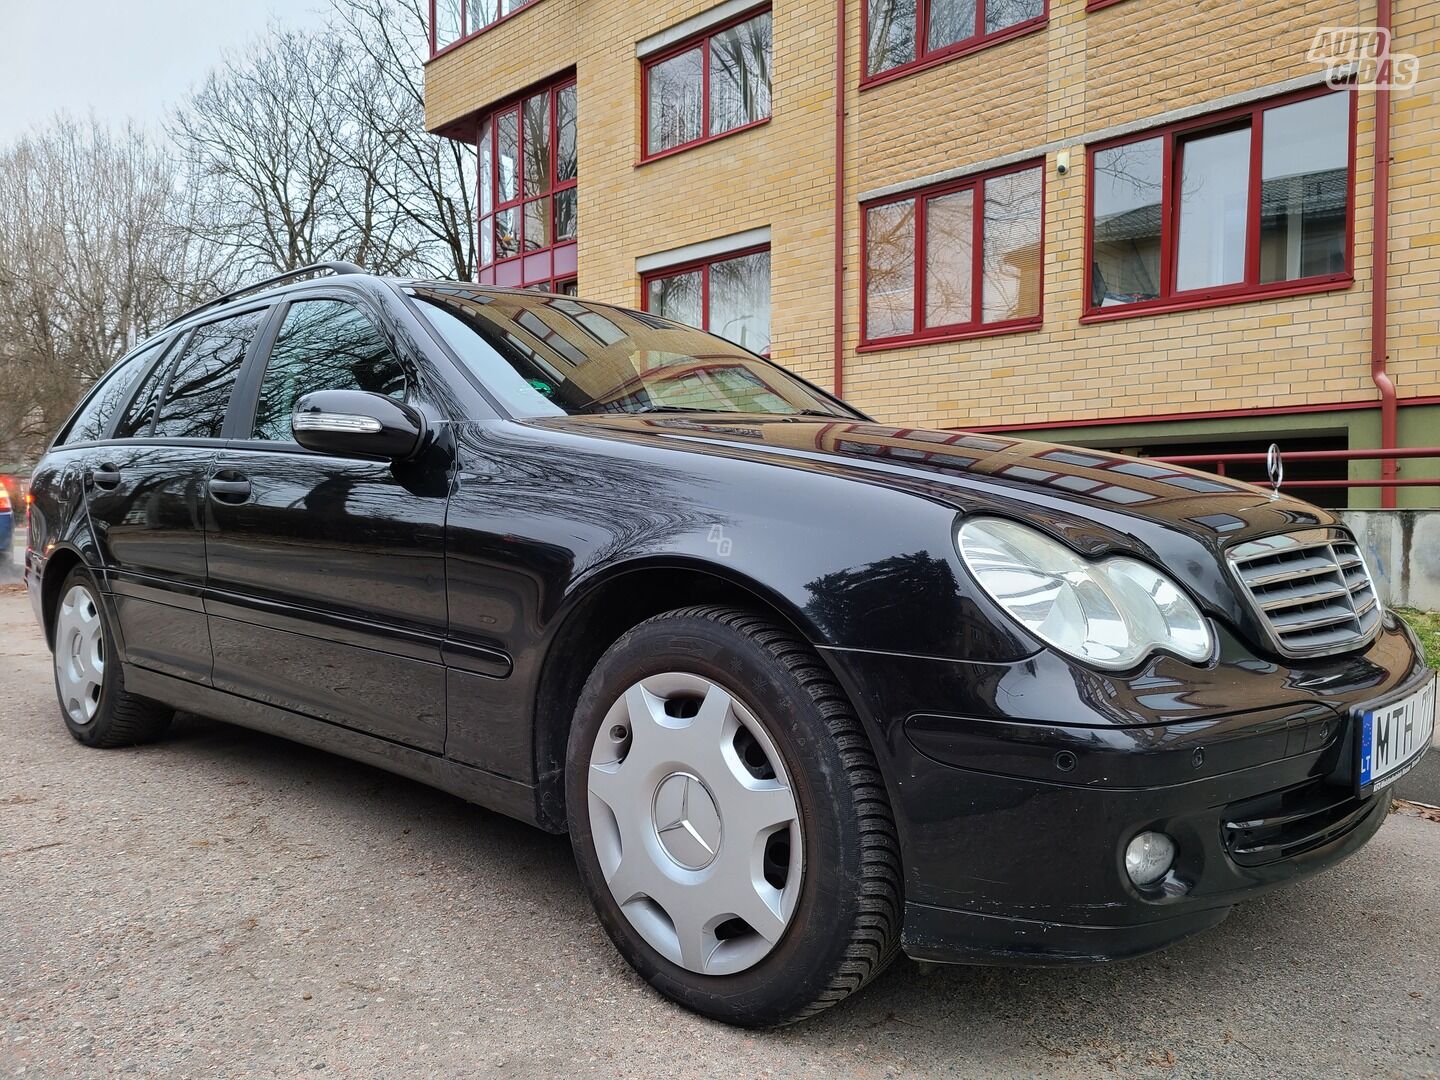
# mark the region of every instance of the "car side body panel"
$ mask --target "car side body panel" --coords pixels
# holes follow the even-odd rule
[[[73,550],[99,571],[121,609],[127,687],[172,705],[279,734],[405,774],[546,828],[565,828],[555,733],[541,728],[547,681],[603,600],[674,573],[714,582],[730,601],[765,610],[809,641],[847,693],[872,743],[894,810],[905,873],[906,948],[921,958],[1047,962],[1133,955],[1218,921],[1236,900],[1330,863],[1361,846],[1383,819],[1382,798],[1346,789],[1360,706],[1413,690],[1427,676],[1412,636],[1390,615],[1363,648],[1300,662],[1276,655],[1226,566],[1226,549],[1247,539],[1337,524],[1328,512],[1236,482],[1128,458],[994,436],[892,428],[849,417],[644,414],[507,418],[390,284],[358,282],[394,342],[432,381],[426,404],[446,439],[444,460],[407,478],[404,466],[344,462],[310,484],[267,473],[259,501],[243,513],[206,517],[204,494],[175,459],[144,492],[111,495],[92,536],[82,483],[87,468],[128,448],[98,445],[53,450],[38,473],[30,585],[39,610],[46,559]],[[1216,651],[1198,664],[1156,652],[1128,671],[1101,671],[1039,646],[974,582],[955,549],[954,526],[967,513],[1006,516],[1049,534],[1090,559],[1126,554],[1170,571],[1215,627]],[[1240,868],[1225,846],[1230,824],[1270,796],[1302,803],[1334,826],[1291,859],[1261,868]],[[1172,893],[1141,894],[1124,877],[1124,843],[1149,827],[1166,828],[1185,852]],[[232,423],[206,468],[242,466],[255,451]],[[405,496],[406,513],[358,513],[354,502]],[[215,535],[212,565],[197,569],[190,545]],[[237,385],[253,401],[258,376],[252,356]],[[214,686],[201,663],[210,639],[217,627]],[[1288,803],[1263,811],[1286,828]],[[313,471],[319,457],[295,453]]]
[[[76,559],[96,572],[103,592],[108,592],[96,541],[87,509],[83,484],[83,471],[88,451],[80,447],[54,449],[39,464],[31,477],[29,527],[24,563],[24,578],[29,590],[35,615],[49,638],[51,630],[43,616],[42,580],[48,563],[55,559],[57,566]],[[58,587],[58,581],[51,578],[50,587]]]
[[[89,512],[100,560],[126,642],[126,661],[206,684],[211,678],[212,653],[203,601],[205,580],[204,481],[217,448],[211,445],[170,446],[139,442],[92,448],[84,459]],[[116,486],[102,490],[90,477],[102,467],[118,474]]]
[[[559,629],[589,591],[619,575],[661,567],[702,571],[751,594],[814,643],[920,649],[924,640],[992,660],[1017,660],[1035,650],[999,623],[982,628],[960,587],[950,543],[951,509],[882,488],[861,490],[844,478],[809,476],[738,458],[677,454],[661,445],[632,445],[520,424],[467,424],[457,431],[461,464],[448,527],[447,574],[452,644],[502,653],[514,663],[508,678],[464,679],[458,708],[453,698],[447,754],[527,781],[534,778],[529,732],[544,661]],[[887,521],[900,535],[935,537],[934,547],[896,555],[890,538],[856,520],[855,508],[863,495],[865,519]]]

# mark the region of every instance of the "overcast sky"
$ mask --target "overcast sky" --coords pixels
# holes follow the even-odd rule
[[[158,130],[167,109],[220,60],[221,54],[263,31],[272,17],[290,25],[319,25],[328,6],[325,0],[69,0],[38,3],[27,0],[0,0],[0,143],[4,143],[63,109],[83,118],[93,111],[98,119],[118,125],[129,117]]]

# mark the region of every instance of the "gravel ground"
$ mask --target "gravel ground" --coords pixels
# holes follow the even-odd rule
[[[1053,971],[929,968],[901,961],[859,996],[810,1022],[781,1032],[754,1034],[712,1025],[658,999],[620,961],[592,918],[563,841],[366,767],[220,723],[185,717],[165,743],[137,750],[87,751],[70,740],[56,716],[46,651],[19,590],[0,589],[0,1076],[505,1076],[1086,1076],[1195,1077],[1435,1076],[1440,1068],[1440,824],[1396,813],[1366,850],[1329,873],[1243,907],[1219,928],[1156,956],[1122,965]]]

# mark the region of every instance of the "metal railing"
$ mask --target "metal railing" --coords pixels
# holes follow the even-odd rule
[[[1284,452],[1284,462],[1317,461],[1380,461],[1425,458],[1440,459],[1440,446],[1381,450],[1324,450]],[[1440,487],[1440,475],[1436,476],[1388,479],[1310,479],[1282,480],[1280,488],[1367,488],[1388,489],[1414,487]],[[1152,459],[1159,462],[1190,466],[1226,475],[1226,466],[1230,464],[1267,464],[1268,453],[1217,453],[1163,456]]]

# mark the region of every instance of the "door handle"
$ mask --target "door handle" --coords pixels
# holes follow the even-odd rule
[[[252,485],[250,481],[237,473],[225,472],[212,477],[208,482],[208,489],[212,498],[224,503],[239,504],[248,500],[252,492]]]
[[[106,463],[89,470],[88,477],[91,485],[97,488],[108,490],[118,487],[122,478],[120,470],[114,464]]]

